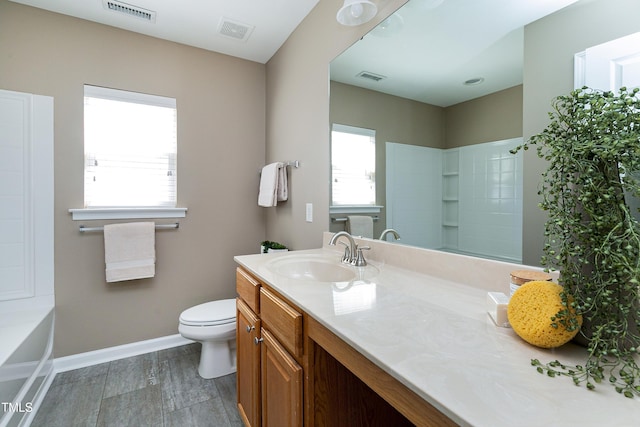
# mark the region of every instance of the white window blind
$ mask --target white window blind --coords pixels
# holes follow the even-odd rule
[[[347,205],[375,205],[376,201],[375,176],[375,130],[354,127],[345,125],[333,124],[331,145],[332,181],[332,205],[336,206]]]
[[[175,207],[177,198],[177,112],[175,99],[145,94],[85,85],[84,90],[85,199],[85,208],[160,207]]]

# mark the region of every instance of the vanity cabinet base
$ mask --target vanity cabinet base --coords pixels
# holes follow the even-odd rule
[[[308,407],[313,419],[308,424],[316,427],[327,426],[398,426],[445,427],[458,425],[448,417],[355,350],[314,319],[305,316],[308,346],[313,354],[313,376],[310,387],[313,398]]]
[[[360,426],[380,426],[409,427],[415,425],[406,418],[365,384],[321,347],[317,345],[314,350],[314,362],[313,425],[317,427]]]

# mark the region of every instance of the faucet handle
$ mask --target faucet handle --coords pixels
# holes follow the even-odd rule
[[[344,254],[343,255],[341,261],[343,263],[349,263],[352,261],[351,256],[350,246],[343,242],[338,242],[341,244],[345,246]]]
[[[362,252],[364,250],[368,250],[372,249],[368,246],[361,246],[363,247],[356,246],[356,253],[353,258],[351,262],[352,265],[355,266],[359,267],[366,266],[367,264]]]

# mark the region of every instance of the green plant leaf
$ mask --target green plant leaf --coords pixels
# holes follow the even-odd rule
[[[580,327],[577,314],[590,325],[587,331],[581,331],[589,340],[585,366],[567,367],[556,361],[544,365],[537,360],[531,364],[540,372],[552,377],[559,375],[571,377],[576,385],[585,384],[588,389],[594,389],[601,382],[608,383],[627,398],[640,394],[640,371],[636,357],[640,343],[640,227],[630,208],[629,197],[640,197],[640,101],[638,89],[621,88],[617,93],[595,90],[584,87],[554,100],[549,114],[550,122],[544,130],[513,151],[526,150],[531,145],[536,145],[537,155],[548,163],[539,188],[540,208],[548,214],[544,233],[545,241],[541,263],[546,270],[560,270],[560,283],[564,289],[562,295],[563,309],[550,319],[551,326],[574,331]]]

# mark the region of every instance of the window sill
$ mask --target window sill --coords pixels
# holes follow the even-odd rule
[[[372,205],[345,205],[341,206],[330,206],[330,214],[345,214],[349,213],[362,214],[372,214],[379,213],[384,206]]]
[[[72,220],[93,220],[116,219],[135,219],[168,218],[182,218],[186,217],[187,208],[86,208],[82,209],[68,209],[72,216]]]

